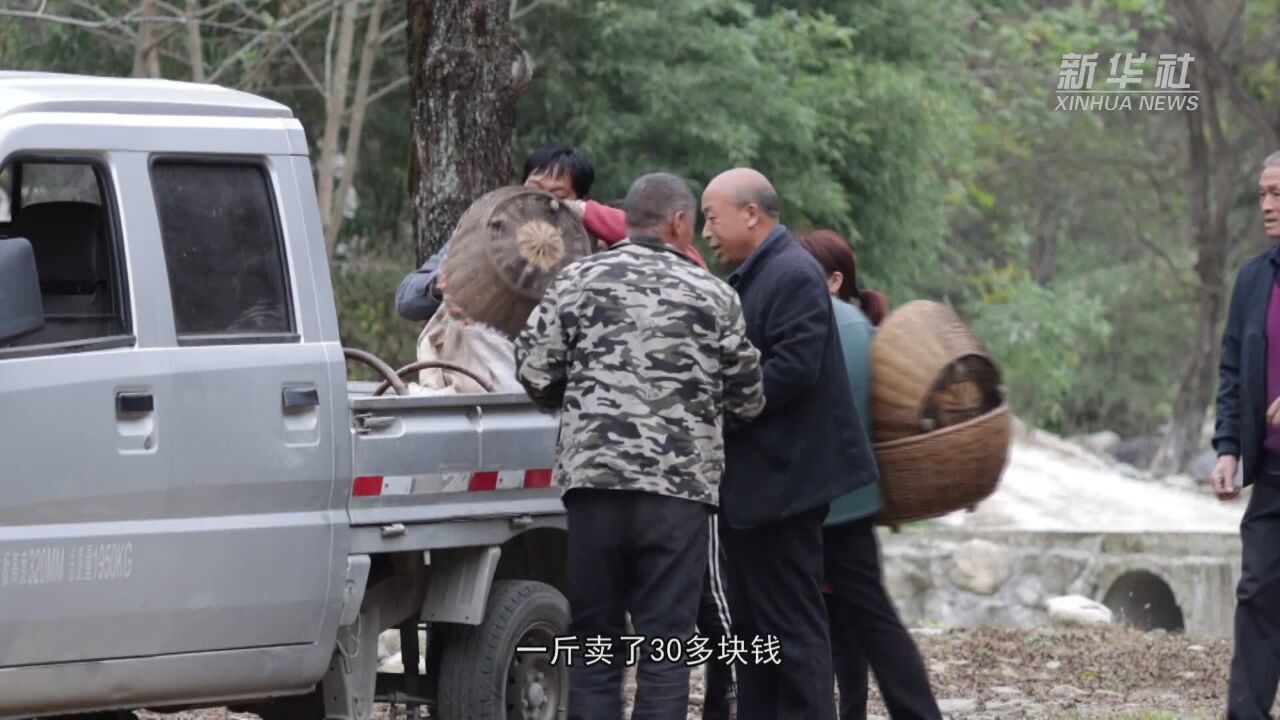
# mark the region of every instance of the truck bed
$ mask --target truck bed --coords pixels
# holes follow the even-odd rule
[[[353,552],[382,552],[482,545],[510,534],[513,527],[564,526],[560,490],[550,484],[559,427],[558,416],[540,410],[522,392],[439,396],[372,396],[376,383],[352,383],[348,391],[356,478],[348,509],[354,536]]]

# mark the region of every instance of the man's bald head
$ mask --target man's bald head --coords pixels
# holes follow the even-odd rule
[[[708,184],[703,194],[703,209],[706,220],[703,233],[719,260],[727,264],[741,264],[757,248],[778,224],[780,217],[780,199],[774,187],[762,173],[750,168],[736,168],[721,173]]]
[[[755,203],[765,214],[774,219],[780,218],[780,200],[775,189],[765,175],[751,168],[736,168],[721,173],[709,183],[706,190],[712,193],[720,192],[731,194],[739,207]]]

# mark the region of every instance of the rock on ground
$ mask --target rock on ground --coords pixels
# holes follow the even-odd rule
[[[1071,441],[1076,443],[1096,454],[1109,454],[1123,439],[1113,431],[1103,431],[1090,434],[1077,436],[1070,438]]]
[[[1067,626],[1086,626],[1107,625],[1111,624],[1113,617],[1112,611],[1104,605],[1082,596],[1072,595],[1052,598],[1045,603],[1051,622],[1056,625]]]
[[[1012,572],[1009,553],[1007,549],[986,540],[972,539],[961,544],[952,553],[949,575],[951,580],[957,587],[981,595],[990,595],[994,593],[1008,581]]]

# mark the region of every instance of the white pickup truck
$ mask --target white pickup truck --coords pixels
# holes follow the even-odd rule
[[[520,395],[412,396],[347,381],[347,361],[366,361],[395,377],[383,362],[342,347],[304,132],[288,107],[216,86],[0,71],[0,718],[231,705],[272,718],[369,718],[375,701],[422,707],[447,720],[564,717],[567,683],[564,668],[550,664],[552,638],[567,631],[564,509],[550,479],[558,422]],[[403,641],[404,674],[378,673],[378,635],[398,628]],[[445,484],[446,477],[471,476],[468,488]]]

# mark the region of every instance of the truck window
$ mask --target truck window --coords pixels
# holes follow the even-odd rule
[[[296,341],[284,259],[284,247],[268,176],[262,165],[241,161],[207,161],[184,159],[156,159],[150,168],[171,290],[176,330],[182,344],[261,342]]]
[[[45,320],[44,327],[28,334],[0,342],[0,356],[52,354],[131,343],[126,305],[127,289],[117,239],[113,205],[108,202],[107,174],[93,162],[62,160],[35,161],[11,160],[0,167],[0,236],[26,238],[33,248]]]
[[[94,168],[88,165],[71,163],[24,163],[22,167],[22,180],[20,204],[24,206],[55,202],[75,202],[101,205],[101,190]]]

